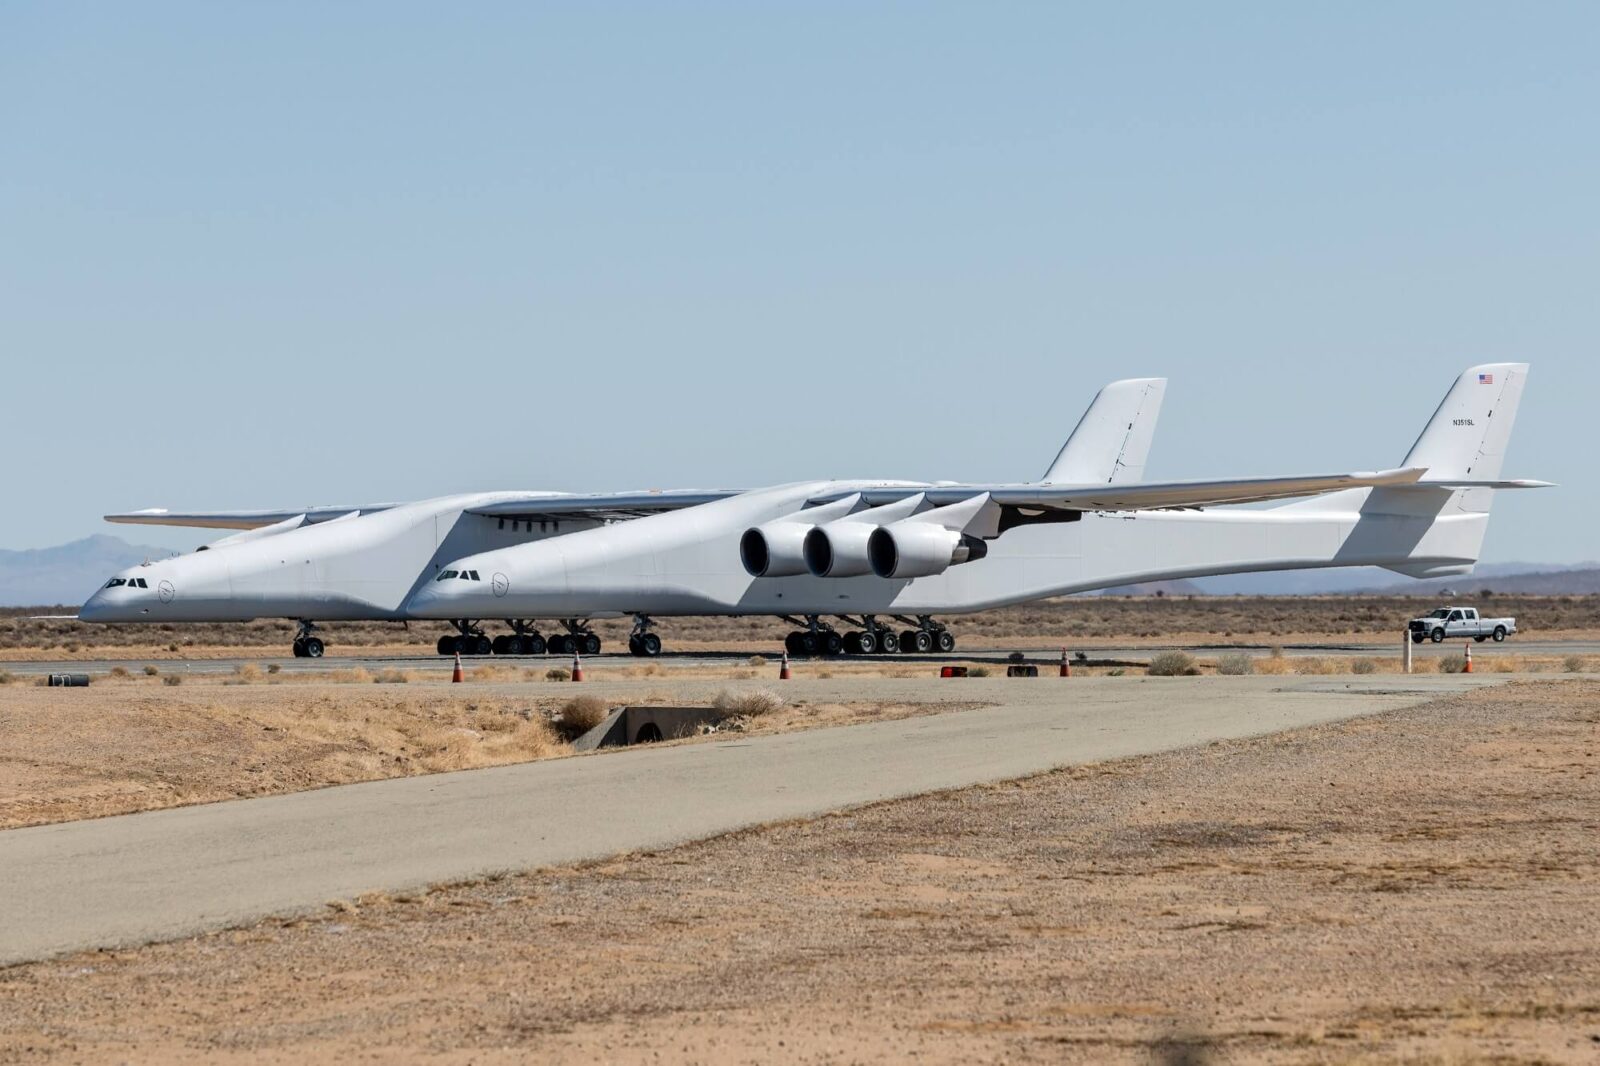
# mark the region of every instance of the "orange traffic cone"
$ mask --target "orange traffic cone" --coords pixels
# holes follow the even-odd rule
[[[574,652],[573,664],[571,674],[571,681],[580,683],[583,679],[583,674],[580,657],[578,653]]]
[[[1463,670],[1464,673],[1472,673],[1473,671],[1471,646],[1468,644],[1465,649],[1465,660]]]
[[[1067,649],[1063,645],[1062,649],[1059,670],[1059,676],[1065,678],[1071,678],[1071,673],[1070,664],[1067,653]]]
[[[459,683],[464,681],[464,674],[459,649],[455,655],[452,683]]]
[[[779,675],[779,680],[787,680],[791,678],[791,672],[789,660],[786,649],[782,656]]]

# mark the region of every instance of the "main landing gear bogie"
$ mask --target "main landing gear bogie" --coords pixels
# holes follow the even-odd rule
[[[841,634],[815,616],[807,616],[804,620],[788,617],[784,619],[803,627],[788,634],[785,639],[785,651],[793,657],[836,656],[840,654],[863,655],[904,653],[908,654],[949,653],[955,649],[955,637],[950,631],[927,616],[899,620],[917,626],[898,633],[881,625],[870,615],[858,620],[840,616],[845,622],[862,627]]]
[[[312,621],[302,620],[298,623],[299,628],[292,644],[292,652],[295,658],[319,658],[323,657],[325,649],[324,641],[312,634],[316,628]]]

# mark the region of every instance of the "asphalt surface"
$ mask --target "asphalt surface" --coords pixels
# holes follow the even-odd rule
[[[1092,678],[1017,682],[995,677],[954,682],[920,678],[795,681],[785,693],[815,699],[930,698],[998,701],[997,706],[839,728],[645,748],[0,832],[0,965],[82,949],[136,944],[235,925],[268,915],[312,911],[335,899],[663,847],[769,821],[812,816],[857,804],[1032,774],[1064,765],[1126,757],[1378,712],[1501,681],[1496,675],[1377,677]],[[603,682],[585,688],[605,699]]]
[[[197,674],[229,674],[245,663],[278,665],[283,672],[320,672],[347,667],[384,668],[419,668],[449,664],[452,660],[438,655],[363,655],[358,647],[345,652],[335,647],[322,659],[298,659],[288,655],[192,659],[107,658],[70,660],[0,661],[0,666],[19,677],[62,672],[104,674],[117,666],[136,671],[148,662],[156,662],[164,671]],[[1153,654],[1165,650],[1183,650],[1208,657],[1237,652],[1268,654],[1269,646],[1258,644],[1163,644],[1134,647],[1069,645],[1070,654],[1083,653],[1093,664],[1145,664]],[[751,652],[674,652],[669,649],[656,659],[643,661],[623,651],[604,650],[600,656],[584,656],[585,664],[636,664],[650,660],[666,668],[741,665],[751,657]],[[1600,655],[1600,641],[1519,639],[1514,637],[1503,643],[1473,643],[1474,656],[1491,656],[1499,652],[1532,656]],[[1010,650],[984,649],[964,651],[959,648],[950,654],[847,656],[825,661],[854,662],[922,662],[927,664],[990,662],[1003,665]],[[1288,656],[1350,655],[1399,656],[1399,637],[1390,645],[1333,642],[1277,645]],[[496,662],[522,666],[567,666],[570,655],[465,657],[463,663]],[[1436,645],[1430,642],[1412,646],[1417,659],[1459,654],[1466,641],[1451,640]],[[1061,646],[1019,649],[1027,661],[1050,666],[1059,660]],[[776,647],[764,655],[775,663],[782,650]]]

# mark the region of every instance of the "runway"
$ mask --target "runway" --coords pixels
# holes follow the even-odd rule
[[[436,655],[370,655],[355,647],[345,650],[334,647],[324,659],[299,659],[288,655],[182,659],[119,658],[114,656],[93,659],[0,661],[0,666],[19,677],[62,672],[105,674],[117,666],[134,672],[151,662],[166,672],[208,675],[233,673],[246,662],[263,667],[274,663],[284,673],[313,673],[349,667],[418,669],[433,666],[447,669],[452,660]],[[1113,665],[1146,663],[1152,655],[1165,650],[1183,650],[1206,658],[1239,652],[1266,656],[1271,648],[1261,644],[1208,643],[1204,644],[1097,645],[1069,644],[1069,654],[1083,653],[1091,662]],[[745,666],[752,652],[667,651],[657,658],[644,661],[623,651],[608,651],[582,660],[591,665],[656,663],[664,669]],[[1521,639],[1514,637],[1503,643],[1472,644],[1475,658],[1503,654],[1560,657],[1571,655],[1600,657],[1600,641]],[[959,648],[950,654],[841,656],[829,659],[799,660],[795,663],[924,663],[935,669],[942,663],[1004,663],[1011,649],[975,649],[967,652]],[[1399,638],[1390,644],[1327,642],[1274,645],[1291,657],[1331,655],[1399,657]],[[570,655],[465,657],[463,663],[499,663],[524,667],[569,665]],[[1465,641],[1451,640],[1436,645],[1430,642],[1412,646],[1417,659],[1460,654]],[[1017,647],[1027,661],[1049,666],[1059,660],[1061,646],[1048,647]],[[775,647],[764,656],[775,663],[782,649]]]
[[[1493,675],[1431,675],[1408,677],[1085,678],[1058,684],[988,678],[960,682],[961,699],[998,705],[858,726],[639,749],[0,832],[0,965],[82,949],[128,945],[221,928],[269,915],[312,911],[335,899],[663,847],[770,821],[805,817],[879,800],[1024,776],[1066,765],[1132,756],[1381,712],[1504,680]],[[811,699],[873,699],[875,691],[951,699],[950,681],[869,679],[796,681],[792,693]],[[603,681],[586,691],[608,697]],[[638,685],[618,682],[617,695]]]

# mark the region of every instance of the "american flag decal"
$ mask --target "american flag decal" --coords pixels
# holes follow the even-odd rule
[[[1480,373],[1478,376],[1478,383],[1482,385],[1489,385],[1493,384],[1493,375],[1489,373]]]

